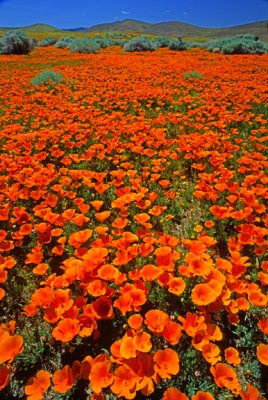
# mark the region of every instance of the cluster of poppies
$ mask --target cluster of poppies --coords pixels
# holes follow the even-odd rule
[[[12,381],[16,381],[16,370],[27,355],[25,346],[30,325],[40,324],[46,329],[45,340],[58,351],[60,361],[50,363],[45,357],[31,366],[31,378],[23,383],[26,400],[39,400],[56,393],[75,393],[77,386],[93,400],[102,400],[108,392],[116,398],[131,399],[156,395],[163,400],[215,400],[222,390],[231,399],[262,400],[265,389],[258,380],[247,379],[245,354],[236,345],[232,331],[250,320],[256,327],[255,343],[249,344],[261,369],[268,366],[268,324],[266,287],[268,283],[267,238],[268,231],[266,158],[267,122],[265,115],[267,96],[264,84],[267,56],[228,56],[197,49],[179,53],[161,49],[153,53],[126,54],[119,48],[104,49],[97,55],[71,54],[67,49],[37,48],[29,56],[1,56],[0,83],[0,294],[3,322],[0,326],[0,387],[4,393],[12,393]],[[189,347],[197,355],[200,369],[205,368],[210,385],[194,392],[187,385],[187,378],[179,379],[187,362],[186,351]],[[31,86],[33,75],[52,66],[64,76],[64,84]],[[10,307],[17,280],[21,298],[16,311]],[[184,78],[185,73],[197,68],[203,78]],[[200,374],[195,364],[191,373]]]

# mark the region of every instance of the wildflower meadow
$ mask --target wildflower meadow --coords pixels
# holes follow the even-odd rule
[[[115,399],[182,400],[264,400],[267,392],[268,360],[268,339],[267,287],[268,283],[267,143],[268,93],[268,54],[224,54],[201,48],[190,48],[181,51],[159,48],[154,51],[126,52],[121,46],[112,46],[84,54],[49,45],[34,48],[29,54],[0,54],[0,390],[2,400],[111,400]]]

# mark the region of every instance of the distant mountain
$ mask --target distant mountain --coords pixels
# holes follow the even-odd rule
[[[114,23],[106,23],[95,25],[87,29],[90,32],[101,32],[106,31],[106,32],[139,33],[145,33],[153,24],[148,23],[130,19],[125,19],[125,20],[113,22]]]
[[[0,32],[5,32],[12,29],[17,29],[32,33],[38,33],[57,34],[69,32],[94,33],[108,32],[123,33],[147,34],[152,35],[161,36],[176,37],[180,36],[185,38],[199,38],[201,37],[209,39],[230,36],[237,34],[250,33],[259,36],[260,38],[268,41],[268,25],[266,21],[262,21],[225,28],[204,28],[181,22],[174,21],[155,23],[155,24],[129,19],[125,19],[125,20],[95,25],[88,28],[80,27],[81,28],[59,29],[49,25],[43,24],[34,24],[29,26],[18,28],[0,28]]]
[[[263,21],[225,28],[204,28],[181,22],[174,21],[164,22],[152,24],[140,21],[129,19],[124,19],[126,20],[109,23],[95,25],[88,28],[87,32],[113,32],[132,33],[151,34],[151,35],[175,37],[179,36],[192,38],[196,37],[213,38],[236,35],[234,34],[251,33],[257,35],[263,39],[266,38],[268,41],[268,31],[267,22]]]
[[[45,33],[62,32],[62,30],[52,26],[46,24],[38,23],[37,24],[33,24],[28,26],[22,27],[11,28],[9,27],[0,27],[0,32],[4,32],[12,30],[20,30],[26,32],[41,33]]]
[[[77,32],[88,31],[88,28],[82,27],[77,28],[63,29],[62,29],[63,31],[72,32]]]

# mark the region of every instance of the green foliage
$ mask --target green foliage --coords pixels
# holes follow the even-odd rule
[[[65,48],[69,47],[72,42],[73,42],[74,38],[71,36],[63,36],[65,37],[61,37],[55,44],[55,47],[60,48]]]
[[[170,39],[164,36],[160,36],[155,38],[152,40],[156,44],[158,48],[163,48],[168,47],[171,41]]]
[[[268,52],[268,45],[264,42],[260,41],[258,37],[254,35],[250,34],[239,34],[232,37],[209,41],[206,45],[209,51],[215,51],[215,49],[219,49],[223,54],[263,54]]]
[[[38,41],[38,46],[44,47],[48,46],[53,45],[57,42],[57,39],[54,37],[47,37],[45,38],[39,42]]]
[[[130,40],[126,43],[124,44],[123,49],[128,52],[136,52],[151,51],[155,51],[157,48],[157,44],[151,40],[146,36],[139,36]]]
[[[184,42],[183,42],[182,38],[177,38],[179,39],[171,40],[168,46],[169,49],[171,50],[175,50],[179,51],[186,50],[187,48],[187,44]]]
[[[62,74],[52,70],[46,70],[48,71],[44,71],[37,75],[31,82],[32,85],[35,86],[39,86],[45,84],[53,84],[53,86],[56,84],[62,83],[64,79],[62,75]]]
[[[100,48],[100,44],[94,39],[88,38],[77,38],[79,39],[74,39],[71,43],[69,47],[71,51],[72,52],[85,53],[89,54],[93,54],[97,53]]]
[[[28,37],[26,34],[20,31],[9,31],[5,33],[5,34],[0,40],[0,54],[15,54],[20,55],[25,54],[29,54],[33,49],[36,45],[36,39]]]
[[[185,74],[183,76],[184,79],[194,78],[195,79],[201,79],[203,78],[201,74],[197,71],[190,71]]]

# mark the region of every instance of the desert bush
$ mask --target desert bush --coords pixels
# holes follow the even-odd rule
[[[262,54],[267,53],[268,49],[268,45],[265,43],[259,40],[258,36],[250,34],[239,34],[232,37],[224,38],[216,40],[209,41],[206,45],[209,51],[214,51],[214,49],[219,49],[222,53],[227,54]]]
[[[112,40],[108,38],[107,38],[100,37],[95,39],[97,43],[98,45],[99,43],[100,48],[106,48],[112,46],[117,45],[117,42],[114,40]]]
[[[156,43],[155,43],[146,36],[139,36],[130,40],[124,44],[123,48],[125,51],[132,52],[152,51],[154,51],[158,48],[157,47]]]
[[[97,52],[100,48],[100,46],[95,39],[87,38],[77,38],[79,39],[74,39],[71,43],[69,47],[71,51],[71,52],[86,53],[97,53]]]
[[[171,50],[175,50],[180,51],[185,50],[187,49],[187,45],[181,38],[177,38],[179,39],[171,40],[168,46],[169,49]]]
[[[45,38],[39,42],[38,41],[38,46],[44,47],[48,46],[53,45],[57,42],[57,39],[54,37],[47,37]]]
[[[53,86],[56,84],[62,83],[64,79],[62,75],[58,72],[52,70],[48,70],[40,73],[34,78],[32,79],[31,84],[34,86],[39,86],[45,84],[52,84]]]
[[[58,48],[65,48],[69,47],[72,42],[73,42],[74,38],[70,36],[64,36],[62,37],[56,42],[54,46]]]
[[[5,54],[15,54],[19,55],[24,54],[29,54],[34,47],[35,47],[37,42],[35,38],[28,37],[27,35],[20,31],[14,30],[13,30],[5,33],[5,34],[0,40],[0,53]]]
[[[201,74],[197,71],[190,71],[185,74],[183,76],[184,79],[194,78],[195,79],[201,79],[203,78]]]
[[[169,46],[171,40],[168,38],[164,36],[161,36],[154,38],[152,41],[156,44],[158,48],[164,48]]]

